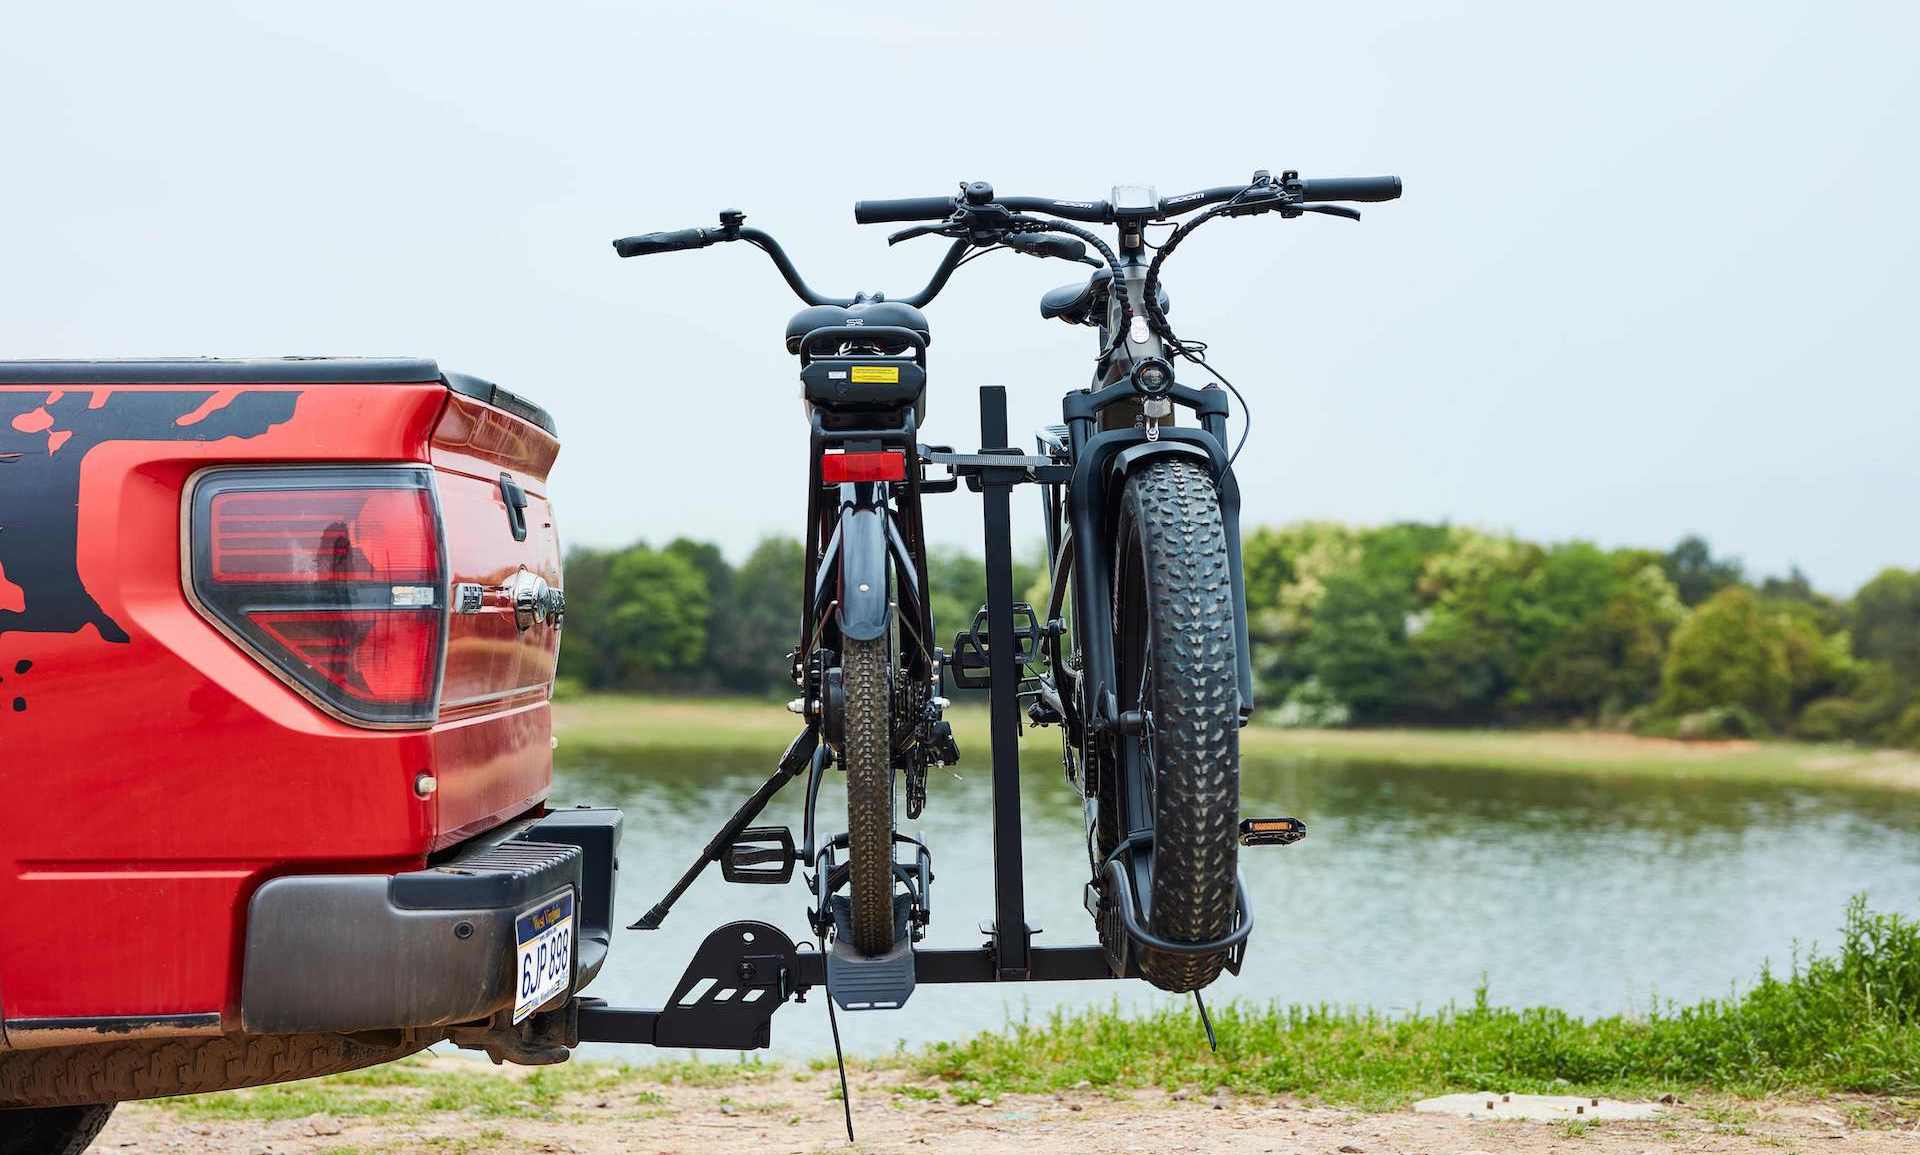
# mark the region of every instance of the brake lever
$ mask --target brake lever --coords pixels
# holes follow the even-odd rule
[[[1294,205],[1300,212],[1311,212],[1334,216],[1357,221],[1363,219],[1360,211],[1345,205],[1331,204]]]
[[[942,233],[947,226],[942,225],[923,225],[901,230],[889,235],[887,242],[890,246],[905,240],[912,239],[922,236]]]
[[[1026,255],[1038,258],[1065,259],[1104,268],[1104,262],[1087,256],[1085,245],[1076,239],[1051,233],[1008,233],[999,241],[1008,248]]]

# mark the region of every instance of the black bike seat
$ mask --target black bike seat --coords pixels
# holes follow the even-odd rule
[[[1110,268],[1100,268],[1094,272],[1086,282],[1069,284],[1046,292],[1040,300],[1040,315],[1047,319],[1060,319],[1072,324],[1095,323],[1090,314],[1096,299],[1105,293],[1111,282],[1113,273]],[[1163,286],[1157,294],[1162,314],[1170,312],[1170,300]]]
[[[824,327],[853,325],[898,327],[913,330],[930,342],[930,329],[926,318],[920,309],[902,302],[883,300],[857,303],[850,306],[824,305],[810,306],[793,315],[786,327],[785,344],[789,353],[798,353],[801,341],[808,332]]]

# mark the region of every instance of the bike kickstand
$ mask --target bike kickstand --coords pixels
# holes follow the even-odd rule
[[[718,862],[782,787],[810,765],[819,740],[817,730],[810,726],[795,738],[782,756],[772,776],[755,791],[720,829],[698,857],[660,901],[627,929],[654,930],[660,926],[672,907],[710,863]]]

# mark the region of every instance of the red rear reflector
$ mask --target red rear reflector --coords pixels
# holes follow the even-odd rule
[[[360,724],[425,727],[436,719],[449,598],[430,470],[420,466],[213,469],[200,475],[191,494],[187,543],[195,607],[251,655],[331,715]]]
[[[904,454],[899,450],[823,453],[820,464],[822,483],[828,485],[866,481],[902,481],[906,478]]]
[[[211,579],[220,582],[380,581],[394,583],[431,583],[437,572],[437,551],[430,494],[418,489],[330,489],[222,492],[213,498],[210,508]]]

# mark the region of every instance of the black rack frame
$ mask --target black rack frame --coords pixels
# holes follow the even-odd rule
[[[986,564],[994,891],[994,917],[980,948],[917,949],[913,951],[915,982],[930,984],[1098,980],[1138,976],[1130,957],[1118,973],[1103,946],[1034,947],[1025,909],[1019,754],[1021,671],[1017,659],[1012,571],[1011,490],[1022,483],[1067,483],[1072,467],[1010,448],[1005,387],[980,388],[982,450],[975,455],[923,449],[921,461],[944,466],[982,494]],[[763,922],[737,922],[715,929],[702,945],[667,1005],[659,1009],[614,1007],[596,999],[577,998],[534,1029],[572,1043],[592,1041],[689,1048],[754,1049],[769,1046],[769,1021],[777,1008],[826,983],[826,955],[796,946],[781,930]],[[682,1001],[701,979],[732,981],[741,993],[726,1000]],[[783,761],[782,769],[735,817],[742,827],[791,775]],[[668,898],[676,897],[711,857],[700,861]],[[665,910],[657,906],[640,925],[657,925]]]

